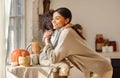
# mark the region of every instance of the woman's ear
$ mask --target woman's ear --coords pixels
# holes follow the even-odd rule
[[[68,18],[65,19],[65,24],[68,24],[70,19]]]

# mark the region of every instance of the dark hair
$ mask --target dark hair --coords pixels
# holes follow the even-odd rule
[[[67,8],[61,7],[63,8],[59,8],[54,11],[57,12],[62,15],[65,19],[68,18],[70,19],[68,23],[70,23],[72,19],[72,15],[70,10]]]
[[[82,30],[83,29],[81,25],[79,24],[74,24],[76,25],[72,26],[72,30],[73,28],[79,36],[83,39],[85,40],[85,38],[79,30]]]
[[[79,24],[75,24],[74,27],[76,29],[84,30],[83,29],[83,27]]]
[[[50,10],[44,14],[43,13],[42,20],[42,24],[41,22],[43,32],[46,30],[53,30],[53,27],[52,22],[51,22],[54,11],[55,10],[50,9],[52,10]]]

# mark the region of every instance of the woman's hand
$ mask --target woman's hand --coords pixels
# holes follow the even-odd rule
[[[44,33],[42,41],[46,44],[44,45],[46,45],[50,43],[50,39],[53,32],[52,30],[48,30]]]

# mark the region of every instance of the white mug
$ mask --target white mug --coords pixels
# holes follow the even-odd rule
[[[38,65],[39,63],[39,55],[37,54],[32,54],[30,55],[31,59],[31,64],[29,65]]]

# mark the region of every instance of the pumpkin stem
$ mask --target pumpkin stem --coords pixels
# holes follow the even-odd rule
[[[22,53],[22,57],[26,57],[26,55],[24,51]]]

